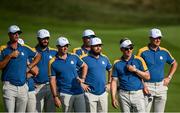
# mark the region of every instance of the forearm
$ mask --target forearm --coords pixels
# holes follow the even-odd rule
[[[112,100],[115,100],[116,99],[117,85],[117,80],[113,79],[112,78],[111,85],[111,96]]]
[[[137,69],[136,68],[135,72],[138,76],[145,80],[149,80],[150,79],[150,75],[148,71],[145,72]]]
[[[50,84],[51,90],[53,97],[56,97],[58,95],[57,92],[56,79],[55,77],[51,77],[50,80]]]
[[[9,55],[5,56],[5,58],[1,61],[0,62],[0,69],[3,69],[5,66],[6,68],[6,66],[11,59],[11,55]]]
[[[84,63],[83,62],[82,69],[82,79],[85,79],[87,74],[88,66]]]
[[[168,74],[168,78],[170,78],[171,79],[174,74],[176,70],[178,65],[176,61],[175,60],[173,64],[172,64]]]
[[[112,79],[112,69],[108,71],[108,83],[111,83]]]
[[[40,60],[41,58],[41,54],[37,53],[36,57],[34,59],[28,66],[29,69],[30,67],[30,69],[34,67]]]

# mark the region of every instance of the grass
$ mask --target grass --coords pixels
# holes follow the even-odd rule
[[[104,44],[103,48],[104,50],[103,52],[108,56],[111,62],[118,58],[122,55],[119,50],[119,40],[124,37],[127,37],[131,39],[135,45],[134,53],[136,54],[137,50],[143,46],[147,45],[148,41],[148,32],[152,27],[157,27],[161,29],[164,36],[162,40],[162,46],[168,49],[179,63],[180,61],[180,46],[179,44],[180,40],[179,35],[180,37],[180,31],[179,33],[180,26],[176,25],[163,25],[159,24],[153,25],[155,24],[150,25],[138,24],[140,25],[135,24],[123,23],[124,24],[119,23],[115,24],[93,22],[66,20],[61,20],[56,18],[52,18],[35,16],[29,16],[13,12],[5,12],[1,10],[0,13],[3,13],[4,15],[0,17],[0,32],[1,36],[0,41],[0,45],[4,44],[8,41],[7,30],[10,24],[15,24],[19,25],[23,32],[22,36],[25,41],[25,43],[33,47],[35,46],[37,42],[36,37],[36,33],[38,29],[44,28],[48,29],[51,33],[50,44],[51,47],[55,47],[56,39],[60,36],[64,36],[68,38],[71,44],[70,51],[75,47],[81,46],[82,43],[81,38],[83,29],[89,28],[93,29],[96,33],[97,36],[101,38]],[[180,98],[180,77],[178,76],[180,73],[180,69],[179,66],[171,82],[169,87],[167,104],[166,108],[166,112],[180,112],[179,108],[180,102],[177,98]],[[119,111],[112,108],[110,98],[109,99],[109,112]],[[0,111],[4,111],[3,108],[3,104],[2,99],[0,99],[0,106]],[[167,75],[167,73],[169,66],[167,66],[165,71]],[[0,98],[2,97],[2,90],[0,90]],[[2,82],[0,85],[2,88]]]

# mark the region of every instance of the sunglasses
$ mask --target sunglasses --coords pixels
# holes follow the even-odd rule
[[[122,48],[126,51],[131,50],[134,48],[132,47],[128,48]]]
[[[57,45],[57,46],[61,48],[66,47],[68,48],[70,46],[67,44],[63,46]]]

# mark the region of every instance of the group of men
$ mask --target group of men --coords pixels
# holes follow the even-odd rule
[[[18,26],[12,24],[8,30],[9,40],[6,45],[0,46],[0,69],[2,69],[3,94],[3,98],[6,112],[55,112],[57,107],[62,106],[64,112],[108,112],[108,90],[111,90],[112,103],[113,107],[117,108],[120,105],[122,112],[150,112],[151,108],[153,112],[164,112],[167,96],[167,87],[175,72],[177,67],[177,62],[171,55],[167,49],[160,47],[161,39],[163,37],[160,30],[155,28],[151,29],[149,38],[150,42],[147,46],[140,49],[137,55],[133,54],[134,45],[130,39],[124,38],[120,40],[120,50],[123,54],[119,59],[115,60],[113,66],[111,64],[107,56],[102,53],[103,44],[101,39],[95,35],[94,31],[88,29],[84,30],[82,38],[83,44],[81,47],[73,49],[73,53],[67,52],[70,45],[69,40],[65,37],[58,37],[56,44],[57,50],[48,46],[49,42],[50,34],[48,30],[44,29],[40,29],[37,33],[37,38],[38,44],[33,48],[26,45],[19,37],[22,32]],[[166,63],[171,64],[169,72],[165,77],[164,68]],[[106,71],[108,75],[108,80],[106,80]]]

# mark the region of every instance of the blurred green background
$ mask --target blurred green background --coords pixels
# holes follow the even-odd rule
[[[124,37],[128,37],[134,42],[135,46],[134,54],[136,54],[137,50],[142,47],[148,44],[148,40],[149,30],[155,27],[161,29],[164,37],[163,37],[161,46],[162,46],[168,49],[178,62],[180,62],[180,24],[180,10],[179,3],[180,5],[180,0],[0,0],[0,45],[6,44],[8,40],[7,30],[10,25],[15,24],[19,26],[23,32],[21,36],[25,41],[25,43],[33,47],[37,44],[36,35],[37,30],[44,28],[48,29],[51,33],[50,46],[55,47],[55,43],[56,39],[60,36],[64,36],[68,38],[71,44],[70,51],[75,47],[79,47],[82,43],[81,39],[83,30],[89,28],[95,31],[96,35],[101,38],[104,44],[104,52],[110,59],[112,63],[116,59],[122,55],[119,51],[119,40]],[[180,99],[180,76],[178,76],[180,72],[179,66],[169,86],[168,97],[166,108],[166,112],[180,112],[179,106],[180,104],[179,97]],[[2,90],[0,90],[0,111],[4,111],[4,108],[2,98]],[[113,112],[120,111],[112,108],[111,104],[111,100],[109,98],[109,111]],[[169,66],[166,66],[165,72],[167,74]],[[2,82],[1,85],[2,88]]]

